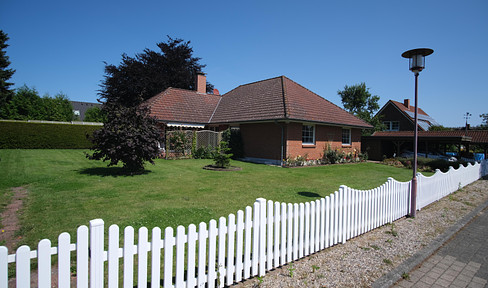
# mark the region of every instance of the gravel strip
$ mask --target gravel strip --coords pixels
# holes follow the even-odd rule
[[[479,180],[417,212],[416,218],[402,218],[391,224],[383,226],[350,240],[344,244],[340,244],[269,272],[262,278],[256,277],[235,285],[232,287],[370,287],[373,282],[399,265],[404,261],[422,249],[451,226],[488,199],[488,177],[483,180]]]

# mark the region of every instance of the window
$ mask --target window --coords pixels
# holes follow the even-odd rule
[[[342,129],[342,145],[351,145],[351,129]]]
[[[385,121],[382,123],[386,126],[386,130],[384,131],[399,131],[399,121]]]
[[[302,144],[313,145],[315,144],[315,126],[311,125],[303,125],[302,128]]]

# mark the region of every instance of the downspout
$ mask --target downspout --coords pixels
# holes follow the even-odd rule
[[[277,120],[275,120],[274,123],[279,126],[281,127],[281,145],[280,162],[280,166],[283,167],[284,165],[284,161],[283,163],[284,157],[284,126],[279,124]]]

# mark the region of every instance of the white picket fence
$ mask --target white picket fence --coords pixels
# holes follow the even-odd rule
[[[371,190],[358,190],[343,186],[336,192],[319,200],[298,204],[282,203],[257,199],[254,205],[218,221],[212,220],[208,224],[201,222],[198,227],[192,224],[187,227],[179,226],[176,230],[176,236],[172,227],[165,228],[163,237],[160,227],[152,228],[150,239],[148,229],[143,227],[138,230],[138,239],[135,245],[134,227],[125,227],[123,234],[123,246],[120,247],[120,231],[118,225],[111,225],[108,230],[108,242],[106,247],[103,220],[97,219],[90,221],[90,226],[79,226],[74,244],[68,232],[59,235],[57,247],[52,247],[50,239],[40,240],[36,251],[26,246],[19,247],[15,254],[8,255],[7,247],[0,247],[0,287],[8,287],[8,268],[14,264],[16,287],[31,287],[31,259],[38,259],[37,287],[51,287],[51,269],[58,269],[58,287],[70,287],[72,281],[76,282],[77,287],[120,287],[132,287],[137,283],[138,287],[147,287],[149,282],[151,287],[222,287],[257,275],[262,276],[270,270],[347,240],[408,215],[409,209],[411,182],[398,182],[390,177],[384,185]],[[488,160],[481,163],[449,170],[446,174],[439,171],[429,178],[419,174],[417,209],[421,208],[477,180],[488,173]],[[52,255],[58,256],[57,267],[53,267]],[[71,277],[71,267],[76,267],[76,280]]]

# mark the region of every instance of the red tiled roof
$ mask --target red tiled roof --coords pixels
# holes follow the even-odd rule
[[[150,115],[162,121],[170,121],[188,123],[196,123],[207,124],[221,98],[222,97],[218,95],[198,93],[195,91],[173,88],[168,88],[163,92],[149,99],[145,103],[149,106],[151,111]]]
[[[402,111],[408,111],[414,113],[415,111],[415,105],[409,105],[408,109],[404,104],[405,103],[398,102],[393,100],[389,100]],[[429,116],[428,114],[419,107],[418,112],[418,114],[421,114]]]
[[[488,143],[488,130],[468,130],[466,134],[466,130],[455,130],[453,131],[418,131],[418,136],[421,137],[462,137],[464,136],[471,137],[471,143]],[[380,137],[413,137],[413,131],[378,131],[371,136]]]
[[[283,97],[283,89],[280,77],[242,85],[224,94],[220,103],[216,110],[214,115],[211,120],[212,123],[225,123],[251,121],[256,121],[280,119],[285,119]]]
[[[273,78],[240,86],[223,95],[222,100],[218,107],[214,116],[211,120],[212,123],[225,123],[285,119],[316,122],[366,128],[371,128],[372,126],[293,81],[284,76]]]
[[[372,126],[316,94],[284,76],[278,77],[242,85],[221,96],[209,94],[201,94],[194,91],[170,88],[145,102],[151,107],[151,115],[162,121],[169,121],[191,123],[214,123],[218,124],[273,120],[295,120],[340,125],[363,128],[371,128]]]

